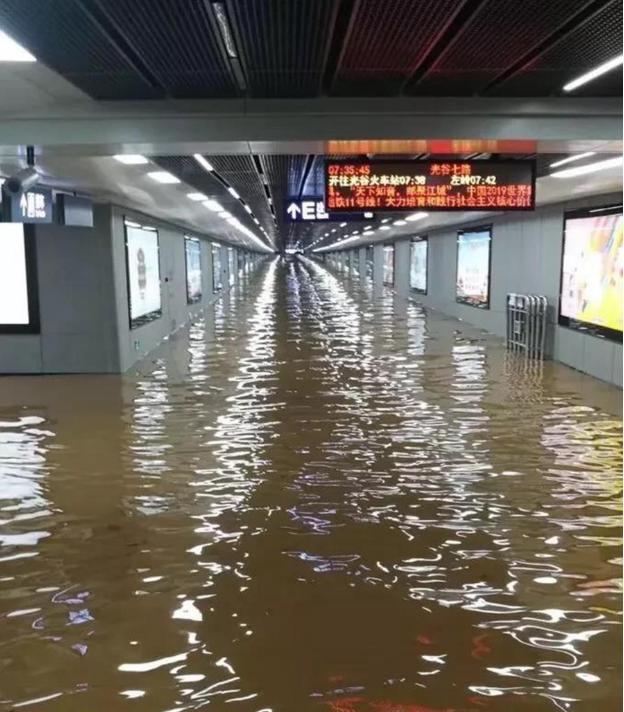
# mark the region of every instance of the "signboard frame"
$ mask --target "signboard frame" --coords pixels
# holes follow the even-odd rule
[[[612,205],[597,205],[565,212],[563,216],[559,283],[557,321],[559,326],[618,343],[623,343],[623,332],[612,328],[573,318],[562,314],[562,294],[563,288],[566,230],[566,224],[568,220],[606,216],[616,214],[622,215],[622,207],[618,204]]]
[[[325,206],[327,211],[336,214],[354,212],[354,206],[349,206],[344,208],[336,207],[329,209],[327,204],[329,185],[329,165],[398,165],[413,166],[417,164],[466,164],[482,166],[487,164],[496,165],[518,165],[523,164],[530,168],[531,202],[530,206],[515,206],[509,207],[487,206],[471,206],[449,207],[429,206],[381,207],[377,206],[362,208],[363,211],[379,213],[388,212],[395,212],[406,213],[422,211],[431,212],[529,212],[535,210],[537,168],[535,159],[471,159],[463,160],[433,159],[411,160],[406,159],[388,160],[368,160],[361,158],[353,160],[344,159],[332,160],[325,160],[324,171]]]
[[[39,295],[36,241],[34,228],[31,224],[15,223],[22,225],[23,231],[26,279],[26,286],[29,320],[27,324],[0,324],[0,334],[37,334],[41,333]]]
[[[3,186],[1,190],[2,200],[2,222],[28,224],[52,224],[54,221],[54,195],[51,188],[41,187],[37,185],[29,190],[16,193],[11,193]],[[28,195],[36,196],[40,195],[44,196],[44,210],[45,216],[40,218],[24,216],[20,213],[22,200],[28,201]]]
[[[423,236],[413,236],[410,241],[410,278],[409,285],[411,291],[417,294],[426,295],[428,294],[429,274],[429,263],[430,259],[429,254],[429,238],[427,234]],[[413,286],[411,282],[412,251],[413,245],[418,243],[424,243],[426,247],[425,276],[425,286],[424,290]]]
[[[201,243],[200,239],[189,235],[184,234],[184,239],[185,276],[186,288],[186,299],[187,305],[192,305],[201,302],[203,298],[203,277],[201,255]],[[188,245],[190,244],[197,245],[199,249],[199,259],[200,287],[199,294],[193,297],[190,292],[189,273]]]
[[[474,226],[466,229],[461,229],[457,231],[456,242],[456,259],[455,282],[455,299],[456,303],[483,310],[489,310],[491,306],[491,289],[492,265],[493,223]],[[467,233],[477,233],[480,232],[489,232],[488,251],[488,270],[487,299],[485,303],[480,304],[476,304],[468,299],[457,294],[457,282],[459,274],[459,249],[460,237]]]
[[[130,330],[133,330],[162,317],[163,313],[162,298],[162,290],[160,248],[160,244],[159,233],[157,229],[149,230],[155,235],[158,255],[158,277],[160,293],[160,308],[135,318],[132,317],[132,302],[130,280],[130,268],[128,242],[128,229],[127,218],[124,218],[124,238],[126,271],[126,279],[128,310],[128,321]],[[138,227],[144,229],[143,224]]]

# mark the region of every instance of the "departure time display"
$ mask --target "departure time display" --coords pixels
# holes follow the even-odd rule
[[[422,209],[434,211],[505,210],[533,210],[535,201],[535,165],[533,161],[497,161],[491,160],[457,161],[429,160],[425,161],[381,161],[365,162],[327,161],[326,166],[326,208],[334,212],[359,210],[396,211],[410,211]]]

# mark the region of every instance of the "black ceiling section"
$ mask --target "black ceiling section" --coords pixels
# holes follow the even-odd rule
[[[227,11],[242,54],[242,60],[250,95],[256,97],[309,97],[319,95],[325,63],[337,10],[339,4],[338,0],[227,0]]]
[[[441,53],[424,76],[410,86],[409,93],[431,95],[470,95],[478,92],[551,35],[574,14],[590,4],[590,0],[496,0],[487,0],[476,12]]]
[[[488,93],[497,96],[518,96],[560,94],[564,84],[606,61],[622,54],[622,0],[611,0],[600,11],[593,14],[573,31],[567,34],[548,48],[506,80],[492,88]],[[591,82],[585,90],[579,89],[574,92],[574,96],[614,96],[622,94],[621,70],[617,84],[618,71],[600,81]]]
[[[44,63],[91,96],[97,99],[146,99],[159,97],[160,93],[131,64],[75,0],[0,0],[0,27]]]
[[[273,201],[278,228],[278,232],[283,245],[287,246],[297,230],[297,227],[285,221],[285,201],[290,196],[296,195],[307,160],[307,155],[260,155],[259,159],[269,187]]]
[[[88,8],[100,13],[110,24],[114,32],[120,34],[131,52],[135,53],[164,88],[167,94],[174,98],[235,97],[239,92],[221,49],[220,41],[211,22],[209,5],[202,0],[79,0]]]
[[[404,83],[415,71],[456,15],[466,4],[466,0],[367,0],[361,0],[356,7],[354,17],[331,89],[333,93],[343,95],[393,95],[398,93]]]

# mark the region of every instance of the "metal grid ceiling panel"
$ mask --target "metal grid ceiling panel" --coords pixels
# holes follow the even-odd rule
[[[297,193],[303,174],[307,159],[307,155],[259,155],[260,161],[268,183],[274,205],[279,234],[285,247],[292,239],[296,239],[298,226],[288,223],[284,220],[285,208],[285,199],[289,196]]]
[[[227,9],[235,30],[239,36],[244,68],[248,82],[250,95],[258,97],[292,97],[315,96],[319,94],[325,62],[338,4],[335,0],[227,0]]]
[[[99,4],[129,45],[133,49],[172,97],[178,98],[223,97],[235,96],[238,92],[220,48],[209,19],[207,5],[201,0],[99,0]]]
[[[456,14],[466,4],[464,0],[363,0],[358,5],[332,88],[333,93],[344,94],[380,94],[387,95],[396,94],[419,65]]]
[[[32,2],[25,0],[1,0],[0,5],[0,27],[37,57],[42,62],[94,98],[99,99],[132,99],[155,98],[159,94],[136,73],[96,25],[73,0],[39,0]]]
[[[560,93],[564,84],[591,69],[612,58],[622,54],[622,0],[611,0],[605,7],[540,55],[533,61],[500,85],[493,89],[492,94],[506,96],[527,96]],[[613,72],[603,80],[589,83],[584,91],[578,90],[575,95],[587,94],[593,96],[621,96],[622,87],[621,82],[622,72]]]
[[[412,88],[409,93],[441,95],[469,95],[477,92],[546,39],[573,15],[587,5],[589,0],[504,0],[490,0],[484,4],[443,52],[423,78]]]

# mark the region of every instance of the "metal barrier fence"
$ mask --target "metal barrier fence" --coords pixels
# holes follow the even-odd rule
[[[523,352],[527,358],[544,359],[548,302],[545,296],[538,295],[526,295],[510,293],[507,297],[506,304],[506,319],[507,323],[506,336],[507,348],[513,351]]]

